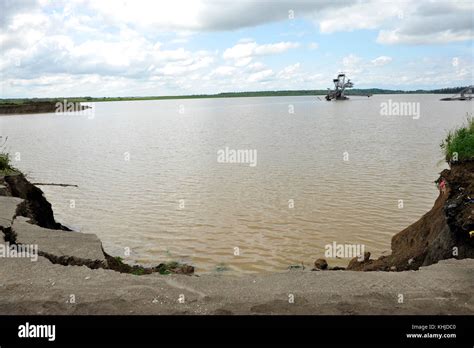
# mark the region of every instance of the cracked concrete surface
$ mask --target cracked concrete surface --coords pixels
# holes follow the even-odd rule
[[[102,244],[98,237],[94,234],[90,234],[75,232],[47,229],[28,223],[29,218],[21,217],[16,217],[11,227],[16,236],[16,243],[21,244],[30,245],[34,244],[38,245],[40,251],[46,254],[53,255],[58,258],[65,257],[73,257],[85,260],[105,262],[105,256],[102,250]]]
[[[36,263],[27,259],[3,259],[0,264],[0,314],[474,314],[474,260],[448,260],[414,271],[399,272],[309,271],[290,271],[283,273],[244,276],[208,275],[197,276],[169,275],[165,276],[157,274],[138,276],[101,269],[94,270],[83,266],[65,266],[54,264],[41,256]],[[70,303],[71,295],[75,297],[75,303]],[[404,299],[400,304],[400,294]],[[294,304],[289,300],[294,297]]]

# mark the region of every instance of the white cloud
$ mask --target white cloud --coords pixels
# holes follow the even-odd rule
[[[392,58],[387,56],[380,56],[370,61],[376,66],[382,66],[387,64],[391,62],[392,60]]]
[[[267,68],[263,63],[259,62],[254,62],[248,66],[247,70],[253,72],[258,72],[266,69]]]
[[[236,67],[230,66],[220,66],[212,71],[211,74],[211,75],[224,76],[232,76],[233,74],[237,69]]]
[[[257,46],[255,49],[255,55],[259,55],[257,56],[264,55],[277,54],[282,53],[292,48],[296,48],[299,47],[299,43],[293,42],[281,42],[273,44],[268,44]]]
[[[450,30],[443,31],[421,35],[405,34],[399,29],[394,30],[384,30],[380,31],[377,38],[377,42],[383,44],[412,44],[416,45],[423,44],[444,44],[452,42],[471,40],[474,38],[473,30],[467,30],[460,32],[453,32]]]
[[[171,39],[170,43],[177,44],[182,44],[190,42],[188,38],[177,38],[172,40]]]
[[[258,57],[277,54],[283,53],[293,48],[297,48],[300,44],[296,42],[280,42],[260,45],[253,41],[246,40],[242,42],[241,41],[232,47],[225,50],[222,57],[227,60],[233,60],[235,66],[240,67],[246,66],[251,62],[254,57]]]
[[[254,0],[239,1],[205,0],[122,0],[119,7],[116,0],[88,0],[82,5],[89,7],[112,23],[130,23],[144,27],[167,31],[174,30],[213,31],[232,30],[260,25],[273,22],[288,20],[288,12],[291,8],[296,15],[311,14],[326,8],[337,8],[341,5],[331,0],[317,1],[301,1],[281,0],[273,2]]]
[[[232,47],[225,50],[223,54],[223,59],[234,59],[251,58],[255,56],[262,56],[282,53],[292,48],[295,48],[299,46],[299,43],[293,42],[283,42],[268,44],[259,45],[254,41],[252,42],[239,43]]]
[[[240,67],[248,65],[252,60],[252,57],[247,57],[243,58],[240,58],[235,60],[235,66]]]
[[[278,73],[278,77],[284,79],[291,79],[295,77],[295,73],[299,70],[300,66],[300,65],[299,61],[298,63],[291,65],[290,65],[286,67]]]
[[[223,54],[223,58],[226,59],[232,59],[247,58],[253,56],[254,54],[255,49],[257,46],[256,42],[249,42],[245,43],[239,43],[232,47],[225,50]]]
[[[116,0],[73,0],[65,4],[46,1],[24,0],[20,1],[8,1],[2,5],[2,16],[0,26],[11,25],[14,17],[37,15],[41,9],[49,8],[49,16],[62,21],[61,26],[73,26],[80,31],[94,30],[94,26],[122,27],[129,25],[148,32],[172,32],[190,33],[202,31],[225,31],[255,26],[278,21],[288,21],[288,10],[293,9],[297,19],[305,18],[313,21],[318,25],[321,32],[328,33],[366,29],[380,30],[378,42],[383,43],[442,43],[473,38],[472,17],[473,3],[469,1],[396,1],[382,2],[374,0],[359,1],[355,0],[333,1],[334,0],[302,1],[281,0],[269,3],[256,0],[236,1],[202,0],[132,0],[121,0],[118,6]],[[438,33],[442,34],[442,39],[435,40]]]
[[[187,60],[167,63],[164,67],[156,69],[154,73],[173,76],[182,75],[204,68],[208,67],[214,62],[214,58],[210,56],[203,56],[201,57],[191,58]]]
[[[354,76],[363,71],[363,59],[358,56],[353,54],[349,54],[348,56],[343,57],[342,62],[342,67],[341,71],[343,71],[348,74]]]
[[[274,75],[273,71],[271,69],[267,69],[259,72],[253,73],[248,77],[247,81],[250,82],[261,82],[267,80],[272,76]]]
[[[115,0],[88,1],[75,1],[76,6],[71,5],[73,12],[78,7],[89,8],[111,24],[132,24],[139,27],[163,31],[185,30],[190,31],[215,31],[232,30],[279,21],[288,21],[288,10],[292,9],[298,18],[307,18],[317,23],[322,33],[328,33],[366,29],[380,30],[378,42],[390,44],[405,43],[419,44],[426,43],[442,43],[473,39],[472,13],[474,4],[469,1],[419,1],[415,2],[401,1],[381,1],[374,0],[358,1],[354,0],[336,1],[331,0],[309,1],[301,1],[281,0],[270,3],[265,1],[251,0],[236,2],[212,0],[182,0],[166,1],[144,0],[123,0],[118,7]],[[441,35],[442,39],[437,39],[437,34]]]
[[[341,4],[340,8],[330,9],[322,13],[318,20],[321,33],[329,33],[351,31],[362,29],[376,29],[390,20],[398,17],[400,13],[404,13],[406,8],[413,7],[413,3],[399,1],[377,3],[376,1],[364,1],[355,3],[349,2]]]
[[[375,30],[376,42],[380,44],[420,45],[445,44],[473,39],[472,15],[474,8],[472,1],[447,1],[387,2],[348,0],[293,1],[281,0],[273,2],[250,0],[240,2],[209,0],[178,0],[174,1],[130,0],[112,1],[74,0],[62,2],[24,0],[18,1],[3,0],[0,22],[0,67],[2,94],[18,94],[39,95],[48,91],[53,94],[83,90],[88,94],[92,87],[100,93],[129,93],[132,87],[137,93],[159,93],[160,89],[178,91],[188,88],[203,91],[217,92],[219,88],[258,89],[264,82],[266,87],[284,88],[325,87],[339,69],[366,83],[379,84],[383,76],[393,76],[397,83],[444,83],[450,86],[457,81],[472,80],[472,54],[457,48],[453,53],[460,61],[455,71],[448,71],[444,64],[452,70],[451,60],[423,70],[424,62],[418,60],[410,74],[392,71],[391,57],[381,56],[371,60],[364,56],[364,48],[343,58],[332,52],[322,52],[321,59],[326,59],[324,66],[291,64],[288,54],[275,59],[267,56],[282,54],[303,45],[306,51],[318,49],[318,43],[307,41],[311,34],[311,28],[328,36],[332,33],[360,30]],[[234,31],[277,21],[287,21],[286,40],[297,37],[305,44],[289,41],[257,43],[255,34],[265,33],[265,27],[253,33],[250,29]],[[233,40],[240,32],[245,37],[227,49],[222,48],[222,41]],[[304,28],[299,28],[300,22],[288,21],[288,9],[294,9],[297,21],[306,21]],[[283,37],[270,28],[267,37]],[[199,45],[209,45],[211,51],[195,50]],[[399,56],[394,54],[393,59],[403,63]],[[225,31],[233,31],[226,37]]]

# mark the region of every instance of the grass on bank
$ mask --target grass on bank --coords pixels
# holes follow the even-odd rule
[[[16,168],[11,165],[11,161],[10,157],[8,153],[0,152],[0,173],[1,175],[5,175],[13,173],[17,173],[18,171]]]
[[[446,161],[449,163],[467,160],[474,159],[474,117],[471,115],[467,115],[467,123],[458,128],[449,131],[446,137],[440,145],[440,146],[444,153]]]
[[[9,153],[5,151],[5,145],[8,139],[8,137],[4,138],[0,134],[0,175],[9,175],[12,173],[18,172],[18,171],[11,163],[11,159]]]

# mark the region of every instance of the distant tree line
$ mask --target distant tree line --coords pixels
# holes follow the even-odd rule
[[[62,101],[65,99],[72,102],[91,102],[114,101],[139,100],[183,99],[214,98],[247,97],[282,96],[302,96],[323,95],[327,95],[327,90],[321,89],[315,90],[289,90],[267,91],[231,92],[212,94],[179,95],[171,96],[157,96],[135,97],[69,97],[47,98],[20,98],[0,99],[0,104],[18,104],[42,102],[48,101],[49,102]],[[469,86],[456,87],[427,90],[421,90],[421,89],[409,91],[374,88],[362,89],[350,89],[346,90],[346,95],[367,94],[456,94]]]

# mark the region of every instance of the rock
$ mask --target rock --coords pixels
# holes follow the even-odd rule
[[[390,266],[390,271],[397,271],[397,270],[396,266],[392,266],[391,268]]]
[[[360,256],[355,257],[351,259],[347,267],[347,270],[351,270],[358,271],[362,270],[366,265],[370,264],[374,261],[370,259],[371,253],[369,252],[365,252],[363,261],[360,260]],[[381,259],[385,258],[385,256],[382,256]]]
[[[171,269],[171,271],[177,274],[193,274],[194,272],[194,267],[189,265],[181,265],[181,266],[177,268]]]
[[[57,263],[65,265],[85,265],[91,268],[98,268],[106,264],[106,259],[102,249],[102,244],[96,235],[76,232],[70,232],[58,230],[52,230],[33,225],[27,222],[28,219],[24,217],[18,217],[13,221],[12,230],[16,237],[17,244],[38,245],[38,253],[50,259],[53,263]]]
[[[5,185],[1,185],[0,183],[0,196],[6,196],[8,195],[8,191],[6,186]]]
[[[314,264],[315,269],[322,270],[326,270],[328,268],[328,264],[326,260],[324,259],[317,259]]]
[[[179,274],[185,274],[189,275],[194,273],[194,267],[186,264],[182,264],[177,262],[171,262],[167,263],[162,263],[151,270],[155,272],[162,274],[168,274],[172,273]]]

